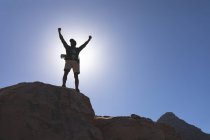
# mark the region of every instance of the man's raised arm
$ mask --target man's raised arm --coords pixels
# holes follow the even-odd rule
[[[86,47],[86,46],[92,38],[92,36],[89,36],[89,38],[84,44],[79,47],[80,51],[85,47]]]
[[[64,39],[61,33],[61,28],[58,28],[59,35],[60,39],[64,46],[65,47],[68,45]]]

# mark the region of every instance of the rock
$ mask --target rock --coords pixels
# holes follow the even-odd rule
[[[144,118],[137,115],[131,115],[131,117],[95,117],[95,126],[99,127],[103,134],[104,140],[181,140],[181,137],[177,134],[175,130],[169,126],[167,128],[169,129],[165,129],[166,127],[161,124],[157,124],[152,121],[149,119]]]
[[[182,140],[173,127],[162,123],[170,121],[172,122],[167,124],[182,124],[182,121],[173,121],[178,119],[173,113],[169,113],[161,118],[157,123],[148,118],[145,118],[135,114],[131,114],[131,116],[111,117],[113,116],[96,116],[90,102],[89,98],[83,94],[77,92],[73,89],[59,87],[39,82],[32,83],[22,83],[12,86],[0,89],[0,140]],[[201,140],[207,140],[206,138]]]
[[[172,127],[182,136],[183,140],[210,140],[210,135],[205,133],[201,131],[202,130],[198,128],[190,124],[189,124],[183,120],[177,117],[174,113],[170,112],[168,112],[166,113],[159,118],[157,122],[160,123],[165,124]]]
[[[71,89],[63,88],[51,85],[38,82],[32,83],[23,83],[12,86],[5,88],[0,89],[0,140],[102,140],[102,135],[99,129],[95,127],[92,123],[95,115],[94,111],[91,106],[89,98],[81,93],[77,93],[75,90]]]
[[[131,118],[136,119],[141,119],[141,117],[135,114],[131,114]]]
[[[183,140],[180,134],[178,134],[174,128],[168,125],[159,123],[156,123],[157,127],[159,127],[159,129],[160,129],[164,132],[165,136],[165,140]]]

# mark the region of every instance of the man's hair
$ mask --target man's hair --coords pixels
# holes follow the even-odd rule
[[[76,46],[76,41],[74,39],[70,39],[70,42],[71,44]]]

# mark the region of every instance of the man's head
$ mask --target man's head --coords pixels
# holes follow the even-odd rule
[[[72,47],[76,47],[76,43],[77,44],[75,40],[74,39],[70,39],[70,42]]]

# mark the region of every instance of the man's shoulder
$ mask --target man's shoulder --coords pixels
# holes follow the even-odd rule
[[[77,52],[80,52],[81,50],[80,46],[79,48],[78,46],[76,49]]]
[[[72,47],[67,44],[66,44],[64,45],[66,49],[70,49]]]

